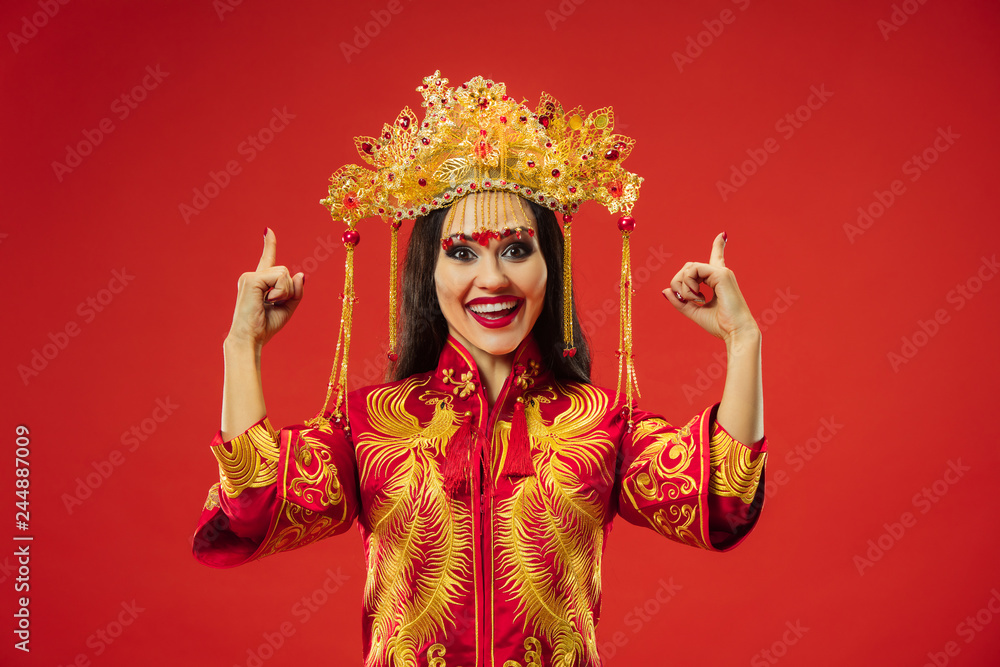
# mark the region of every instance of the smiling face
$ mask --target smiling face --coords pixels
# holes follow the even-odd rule
[[[547,268],[535,234],[529,234],[526,230],[538,231],[530,207],[521,205],[516,196],[508,193],[486,192],[466,196],[467,204],[456,204],[455,217],[451,224],[453,244],[446,250],[440,248],[434,274],[437,298],[451,334],[470,351],[477,362],[485,355],[502,356],[513,352],[531,331],[542,310],[547,282]],[[506,216],[496,227],[523,230],[520,234],[512,233],[503,238],[490,240],[487,246],[457,236],[460,231],[468,237],[476,228],[476,211],[497,211]]]

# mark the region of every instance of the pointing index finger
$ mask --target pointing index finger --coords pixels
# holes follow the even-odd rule
[[[258,271],[274,266],[276,259],[276,237],[273,231],[268,227],[265,232],[264,239],[264,248],[259,262],[257,268]]]

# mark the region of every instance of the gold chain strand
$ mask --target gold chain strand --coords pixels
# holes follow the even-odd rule
[[[563,220],[564,245],[563,264],[563,328],[564,348],[568,350],[575,348],[573,333],[572,302],[571,242],[571,227],[573,216],[564,213]]]
[[[348,412],[346,382],[347,384],[348,363],[352,332],[353,308],[356,297],[354,286],[354,264],[353,259],[355,244],[344,244],[347,246],[345,275],[344,318],[343,353],[341,359],[341,367],[338,379],[338,393],[336,405],[338,416],[346,416]]]
[[[451,206],[446,218],[446,227],[442,236],[445,240],[451,236],[451,231],[454,223],[455,215],[457,208],[457,203]]]
[[[324,416],[332,394],[336,388],[333,415],[335,419],[344,420],[347,413],[347,404],[345,387],[347,372],[348,354],[350,343],[354,296],[353,273],[353,256],[354,244],[345,242],[346,255],[345,260],[345,275],[341,321],[339,327],[334,359],[325,399],[319,413],[306,423],[312,426],[319,426],[324,420]]]
[[[528,227],[527,212],[524,206],[523,200],[520,196],[516,196],[517,201],[522,214],[523,219],[525,227]],[[515,221],[519,224],[514,226],[520,226],[520,221],[516,220],[516,213],[515,216]]]
[[[466,210],[468,198],[467,196],[462,198],[462,206],[461,219],[458,224],[458,232],[462,233],[464,229]]]
[[[632,427],[632,411],[633,389],[637,396],[641,396],[638,386],[635,372],[632,345],[632,293],[633,289],[630,262],[630,232],[623,231],[620,303],[619,334],[619,367],[616,394],[621,395],[622,381],[624,375],[626,416],[630,431]]]
[[[500,236],[499,236],[503,221],[501,217],[501,200],[504,198],[502,194],[491,190],[491,197],[493,198],[494,210],[494,215],[493,228],[497,235],[497,240],[499,241]]]
[[[399,227],[397,223],[390,222],[391,236],[389,277],[389,355],[397,354],[397,303],[398,281],[398,233]]]

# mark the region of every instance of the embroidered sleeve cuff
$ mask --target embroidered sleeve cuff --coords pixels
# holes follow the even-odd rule
[[[713,417],[710,441],[710,464],[711,474],[709,484],[710,493],[724,497],[737,497],[747,504],[753,500],[763,471],[766,459],[766,436],[752,445],[748,446],[734,439]]]
[[[220,491],[230,498],[237,498],[246,488],[261,488],[275,483],[277,478],[279,455],[279,448],[276,434],[266,416],[239,435],[227,442],[222,441],[221,432],[217,432],[212,444],[211,449],[219,464],[220,476]]]

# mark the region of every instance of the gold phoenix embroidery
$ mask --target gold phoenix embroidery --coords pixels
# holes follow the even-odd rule
[[[690,428],[699,417],[695,417],[684,426],[677,430],[657,433],[660,429],[670,429],[672,425],[660,418],[643,419],[635,428],[635,439],[652,438],[652,442],[640,454],[627,469],[622,489],[632,506],[645,516],[653,528],[663,535],[693,546],[709,548],[698,536],[692,528],[698,518],[698,505],[675,502],[698,494],[698,482],[689,474],[683,471],[689,469],[698,453],[696,443]],[[656,509],[650,514],[640,509],[636,496],[650,502],[673,502],[669,506]]]
[[[379,491],[365,510],[371,533],[367,547],[368,563],[365,590],[366,607],[373,610],[369,666],[417,667],[417,649],[455,622],[454,607],[469,592],[472,576],[472,517],[457,514],[443,487],[443,478],[437,459],[459,426],[450,395],[429,391],[419,398],[435,410],[426,425],[405,409],[405,400],[429,380],[412,379],[372,391],[367,400],[367,415],[373,432],[362,437],[357,448],[362,480],[377,480]]]
[[[541,667],[541,645],[538,639],[530,636],[525,638],[524,642],[524,646],[526,650],[524,657],[525,662],[523,663],[513,660],[505,661],[503,667]]]
[[[302,547],[332,534],[347,520],[347,503],[330,450],[316,434],[321,433],[332,435],[335,429],[329,422],[323,421],[318,427],[303,429],[294,443],[289,443],[289,451],[286,458],[284,486],[305,502],[325,508],[340,506],[339,516],[328,512],[322,514],[298,504],[295,499],[283,499],[280,512],[279,525],[282,520],[287,525],[270,537],[258,558],[285,550]],[[319,462],[314,471],[308,470],[315,462]]]
[[[754,454],[749,448],[734,439],[719,427],[710,439],[710,465],[712,469],[709,485],[709,490],[716,495],[730,497],[738,497],[745,503],[749,503],[753,500],[766,459],[766,453]]]
[[[219,445],[211,448],[219,464],[221,489],[230,498],[237,498],[245,488],[260,488],[274,483],[277,477],[279,450],[275,434],[266,416],[262,423],[258,423],[226,444]]]
[[[498,572],[504,590],[518,600],[516,613],[528,627],[543,636],[553,648],[552,665],[598,664],[599,660],[592,609],[600,597],[600,571],[603,546],[604,507],[594,491],[583,484],[580,478],[597,478],[610,487],[613,477],[604,462],[604,454],[614,448],[607,433],[597,428],[609,408],[606,394],[587,385],[557,385],[543,389],[524,407],[536,476],[519,479],[513,495],[499,504],[497,516]],[[549,423],[542,420],[539,404],[550,402],[561,395],[570,405]],[[526,654],[526,665],[540,664]],[[543,396],[551,392],[552,400]]]
[[[636,425],[634,439],[637,440],[652,437],[653,441],[633,462],[629,468],[630,472],[648,464],[648,472],[641,472],[634,476],[634,490],[640,496],[651,501],[675,500],[684,495],[690,495],[697,492],[697,484],[693,477],[683,472],[689,467],[693,458],[697,453],[695,443],[691,440],[690,423],[677,431],[652,435],[657,430],[671,428],[670,424],[661,418],[644,419]]]
[[[339,481],[330,450],[322,445],[321,441],[312,434],[315,429],[306,429],[301,432],[300,439],[294,451],[295,460],[299,463],[298,469],[302,473],[290,481],[289,487],[292,492],[310,504],[318,504],[324,507],[342,503],[344,499],[344,493]],[[323,421],[318,430],[332,434],[332,427],[329,422]],[[318,460],[319,464],[314,472],[306,472],[305,469],[312,465],[314,460]]]

